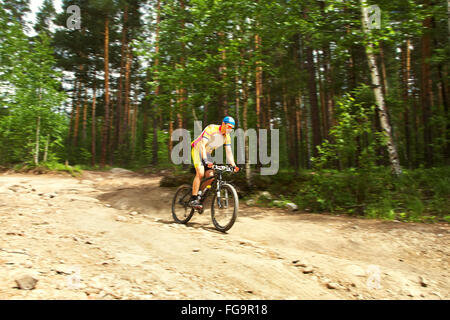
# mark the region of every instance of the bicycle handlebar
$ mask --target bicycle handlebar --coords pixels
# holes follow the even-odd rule
[[[212,169],[216,171],[229,172],[234,172],[234,170],[232,166],[228,165],[221,165],[223,166],[218,165],[214,165],[213,164]]]

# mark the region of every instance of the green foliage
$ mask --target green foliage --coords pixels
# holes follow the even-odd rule
[[[82,172],[81,166],[77,165],[73,166],[67,165],[52,161],[47,162],[42,162],[38,165],[30,163],[28,164],[24,163],[20,164],[16,164],[13,168],[15,172],[33,172],[39,174],[58,171],[66,172],[70,174],[75,177],[80,176]]]
[[[167,166],[171,166],[171,160],[170,160],[167,146],[168,144],[169,136],[167,132],[158,129],[157,137],[158,141],[158,153],[157,155],[158,159],[158,163],[163,164]],[[152,163],[153,159],[153,143],[154,139],[153,130],[152,128],[148,133],[145,142],[145,147],[143,152],[145,165]]]
[[[45,147],[48,141],[47,159],[55,159],[62,145],[67,123],[65,117],[56,111],[66,97],[60,90],[61,83],[57,80],[62,75],[54,70],[55,62],[50,44],[50,39],[45,33],[39,34],[31,44],[18,23],[14,21],[7,23],[8,19],[6,13],[0,9],[0,77],[0,163],[7,163],[32,162],[35,153],[37,137],[39,141],[40,160],[45,152]]]
[[[325,140],[322,145],[318,147],[318,157],[311,160],[317,169],[333,166],[333,163],[339,161],[347,165],[351,166],[357,163],[362,167],[369,168],[374,167],[377,159],[376,149],[384,144],[383,142],[384,138],[380,133],[374,132],[373,124],[373,120],[376,115],[376,110],[373,101],[371,90],[367,85],[362,85],[349,94],[347,94],[337,102],[335,110],[336,114],[336,125],[330,129],[330,140]]]
[[[426,169],[406,170],[401,178],[395,178],[387,168],[375,167],[368,170],[349,170],[339,171],[324,170],[311,175],[311,179],[301,185],[295,197],[295,201],[301,208],[319,212],[341,212],[373,218],[395,219],[407,221],[433,221],[443,218],[449,214],[450,200],[450,189],[449,185],[450,173],[450,167]]]
[[[295,202],[301,210],[313,212],[326,212],[336,214],[346,214],[371,218],[379,218],[391,220],[430,222],[448,219],[450,204],[450,167],[446,167],[427,169],[405,170],[403,175],[397,178],[392,175],[389,169],[382,167],[375,167],[368,169],[360,169],[308,171],[302,171],[294,178],[292,172],[280,171],[276,176],[264,177],[257,175],[253,177],[254,185],[249,191],[242,176],[234,175],[232,179],[247,199],[255,198],[261,191],[269,191],[276,199],[264,199],[260,197],[254,201],[256,205],[282,207],[287,202]]]
[[[62,171],[70,173],[73,176],[79,176],[82,172],[82,168],[78,165],[72,166],[63,164],[56,162],[45,162],[41,164],[40,165],[52,171]]]

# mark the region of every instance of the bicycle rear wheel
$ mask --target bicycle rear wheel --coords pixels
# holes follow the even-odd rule
[[[216,192],[212,200],[211,211],[211,215],[213,223],[216,229],[220,231],[225,232],[229,230],[235,222],[237,217],[239,202],[238,196],[236,190],[232,185],[228,184],[223,184],[221,187],[219,201]]]
[[[188,206],[188,204],[191,196],[191,192],[192,188],[190,185],[181,185],[177,190],[172,201],[172,214],[173,218],[177,223],[186,224],[192,217],[194,213],[194,209]]]

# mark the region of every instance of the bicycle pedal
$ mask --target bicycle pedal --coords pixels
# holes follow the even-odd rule
[[[194,209],[199,210],[203,209],[203,205],[201,204],[190,204],[189,206]]]

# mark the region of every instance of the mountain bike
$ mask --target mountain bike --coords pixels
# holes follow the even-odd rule
[[[212,221],[216,229],[222,232],[226,232],[232,227],[236,220],[238,211],[239,203],[238,195],[234,186],[223,179],[223,174],[229,172],[234,172],[233,166],[228,165],[213,165],[214,175],[208,178],[202,178],[200,186],[206,181],[212,180],[210,184],[201,190],[200,197],[201,208],[193,208],[189,206],[189,202],[192,191],[192,186],[187,184],[181,185],[176,191],[172,203],[172,214],[173,218],[177,223],[186,224],[192,217],[197,210],[200,215],[205,211],[206,201],[212,194],[211,213]]]

